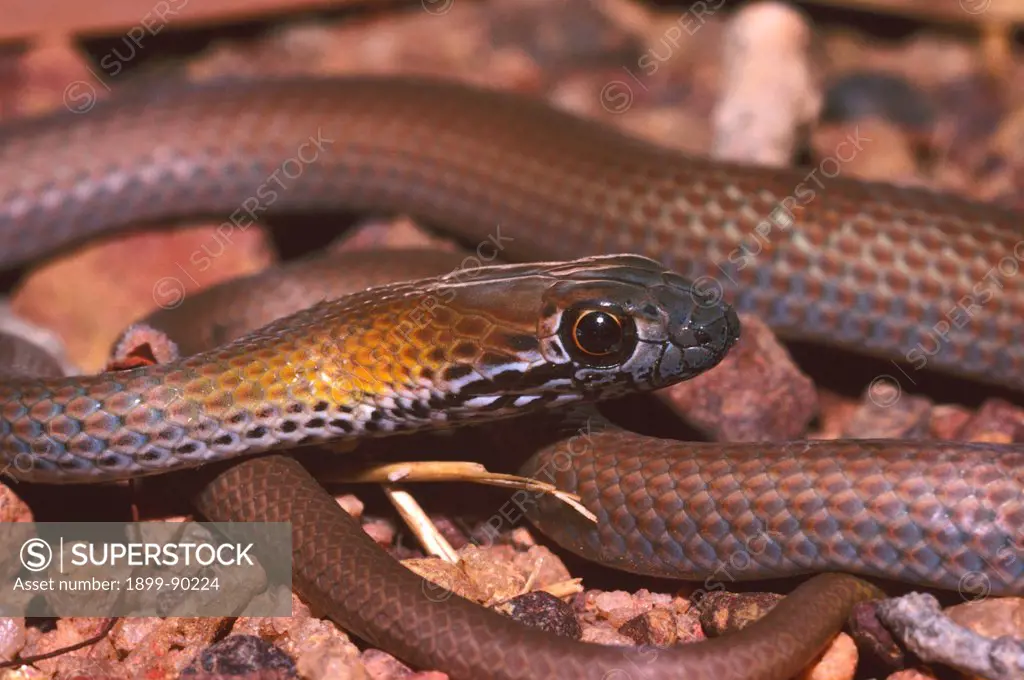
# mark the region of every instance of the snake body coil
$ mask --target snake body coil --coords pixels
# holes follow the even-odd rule
[[[715,295],[761,317],[783,336],[809,339],[1018,389],[1024,388],[1024,277],[1005,275],[1020,256],[1020,215],[944,195],[785,170],[746,167],[684,157],[518,97],[426,80],[356,78],[220,83],[114,98],[84,116],[56,115],[0,129],[0,266],[14,266],[94,235],[143,223],[216,215],[230,231],[272,212],[333,209],[404,212],[434,224],[500,260],[553,260],[628,251],[649,255],[693,284],[635,257],[490,269],[479,282],[444,279],[392,287],[303,310],[221,347],[203,346],[177,364],[101,376],[0,382],[0,443],[8,461],[27,454],[39,461],[26,478],[64,483],[131,477],[321,438],[359,437],[443,425],[448,418],[490,419],[581,397],[600,398],[626,386],[647,389],[695,374],[717,363],[733,338],[733,323]],[[1022,447],[924,442],[798,442],[720,446],[658,440],[611,428],[555,477],[559,485],[579,492],[602,522],[588,527],[532,507],[531,516],[567,548],[632,571],[699,577],[746,545],[762,549],[744,579],[837,569],[949,588],[983,580],[993,594],[1021,594],[1020,529],[1024,524]],[[860,580],[831,574],[807,581],[763,620],[734,636],[645,658],[641,652],[579,645],[531,631],[454,598],[446,603],[424,601],[418,578],[385,559],[299,466],[272,456],[235,465],[199,494],[196,504],[208,517],[234,521],[293,520],[297,586],[346,627],[420,665],[443,668],[458,678],[610,677],[789,678],[820,651],[855,603],[879,594]],[[457,293],[437,324],[406,324],[427,298]],[[618,305],[611,317],[583,315],[577,292]],[[609,275],[609,288],[574,278],[594,265]],[[537,454],[532,472],[545,472],[563,442]],[[580,336],[594,340],[588,351],[571,343]],[[202,252],[184,267],[206,267]]]
[[[722,291],[738,311],[757,315],[777,332],[1017,388],[1024,388],[1024,277],[1012,275],[1024,252],[1018,214],[938,193],[815,175],[805,171],[744,167],[683,156],[516,95],[421,79],[357,77],[345,79],[295,78],[169,86],[112,98],[83,115],[65,112],[0,131],[0,267],[14,265],[102,232],[144,223],[213,215],[231,232],[274,212],[335,210],[404,212],[446,229],[492,258],[548,261],[627,251],[646,255],[706,288]],[[210,266],[211,255],[200,252],[181,266],[201,272]],[[872,140],[856,140],[865,153]]]

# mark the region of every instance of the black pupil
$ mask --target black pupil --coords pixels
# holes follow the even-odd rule
[[[622,339],[622,328],[613,316],[604,312],[590,312],[581,317],[577,323],[575,330],[576,342],[580,349],[592,355],[606,355],[619,350]]]

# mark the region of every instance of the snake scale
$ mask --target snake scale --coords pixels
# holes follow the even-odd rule
[[[428,79],[355,77],[340,79],[296,78],[176,86],[111,98],[85,115],[58,114],[0,128],[0,267],[13,267],[119,229],[213,214],[230,231],[276,212],[339,210],[407,213],[503,260],[531,263],[492,271],[496,281],[536,280],[542,268],[593,266],[586,258],[630,251],[661,263],[623,256],[628,279],[658,272],[723,314],[722,299],[739,312],[758,315],[784,338],[807,339],[1019,390],[1024,386],[1024,278],[1016,274],[1024,254],[1018,213],[945,194],[687,157],[523,97]],[[541,501],[530,516],[566,548],[633,571],[698,578],[755,537],[769,536],[748,578],[822,571],[846,572],[954,589],[967,578],[983,578],[992,594],[1021,594],[1020,528],[1024,525],[1024,450],[1018,445],[912,441],[827,441],[721,445],[659,440],[614,428],[598,433],[556,483],[578,493],[599,518],[597,526],[547,518]],[[66,437],[40,459],[39,481],[75,482],[161,471],[191,455],[194,462],[264,450],[310,434],[301,423],[320,422],[315,409],[358,411],[360,427],[336,423],[330,437],[396,429],[407,415],[421,425],[443,419],[444,397],[469,384],[485,385],[472,407],[502,415],[534,402],[535,394],[486,392],[553,359],[524,338],[495,340],[507,355],[492,360],[482,384],[443,369],[457,347],[449,333],[429,374],[437,394],[382,403],[370,384],[357,404],[322,369],[367,347],[327,341],[330,324],[371,328],[392,299],[412,300],[440,278],[390,286],[301,311],[219,347],[129,376],[72,377],[41,382],[8,380],[0,387],[3,454],[9,461],[40,435]],[[764,619],[733,636],[671,650],[625,650],[573,643],[524,628],[456,597],[439,604],[420,595],[420,580],[384,556],[296,463],[272,455],[235,464],[196,495],[202,514],[221,520],[290,519],[294,526],[297,587],[347,628],[421,666],[442,668],[456,678],[620,677],[788,678],[818,653],[857,601],[880,596],[877,590],[846,574],[817,575],[794,591]],[[573,306],[537,307],[538,288],[516,284],[495,294],[455,296],[455,325],[463,304],[506,322],[527,308],[542,318]],[[369,363],[392,377],[422,364],[400,344],[377,352]],[[301,424],[279,412],[300,369],[318,392],[299,405]],[[163,418],[183,379],[192,385],[171,429]],[[672,380],[688,378],[686,359],[649,364]],[[677,328],[675,349],[724,338]],[[115,415],[125,393],[137,396],[132,421]],[[230,387],[245,413],[231,413],[217,397]],[[182,451],[153,444],[165,430],[170,440],[189,439]],[[563,449],[556,443],[533,459],[540,468]],[[78,457],[67,463],[68,442],[78,434]],[[508,368],[507,381],[494,381],[498,365]],[[634,311],[614,318],[640,324]],[[202,256],[184,266],[206,267]]]

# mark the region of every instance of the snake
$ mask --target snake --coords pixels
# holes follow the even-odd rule
[[[681,154],[521,95],[425,77],[264,78],[170,85],[112,96],[81,116],[63,111],[0,127],[0,268],[10,268],[139,226],[216,215],[222,237],[279,213],[406,213],[468,245],[476,263],[510,261],[478,268],[479,286],[449,273],[342,295],[232,333],[220,324],[179,361],[113,375],[4,379],[0,401],[2,455],[7,462],[29,450],[38,483],[85,483],[157,473],[232,458],[234,463],[194,495],[200,513],[222,521],[292,521],[296,588],[346,628],[418,666],[442,669],[457,678],[621,677],[789,678],[819,654],[857,603],[882,596],[877,588],[852,573],[953,590],[979,578],[992,595],[1020,594],[1024,573],[1019,551],[1024,515],[1024,447],[1013,444],[880,440],[705,443],[657,439],[612,426],[596,431],[564,467],[567,438],[538,451],[529,470],[549,472],[599,518],[596,523],[547,518],[544,498],[523,510],[557,542],[580,555],[639,573],[701,579],[740,550],[751,556],[748,579],[823,572],[802,583],[760,620],[734,634],[675,649],[620,649],[550,637],[454,596],[441,604],[423,596],[422,580],[383,553],[296,461],[273,454],[300,441],[380,436],[557,409],[559,400],[603,399],[626,383],[639,390],[713,369],[734,331],[696,333],[701,312],[721,321],[735,313],[759,316],[781,337],[808,340],[1011,389],[1024,388],[1024,283],[1015,268],[1024,257],[1017,211],[940,192],[861,181],[822,171],[746,166]],[[451,286],[459,287],[440,330],[476,315],[518,331],[459,342],[441,330],[430,349],[426,331],[388,344],[375,324],[395,323],[390,311]],[[592,335],[630,328],[629,342],[613,342],[615,361],[559,394],[553,384],[587,362],[557,319],[580,319],[572,290],[602,288],[585,273],[592,267],[617,270],[585,312],[608,314]],[[330,370],[357,357],[384,378],[332,385]],[[380,386],[422,369],[433,351],[424,394],[396,396]],[[651,314],[682,303],[688,323],[667,334]],[[182,267],[214,266],[217,255],[204,249]],[[556,281],[569,286],[550,305],[537,303]],[[480,364],[449,372],[460,351]],[[650,301],[673,287],[691,299]],[[371,329],[336,339],[330,328]]]

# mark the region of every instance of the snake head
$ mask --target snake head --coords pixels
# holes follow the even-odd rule
[[[574,387],[589,397],[603,398],[623,393],[655,389],[693,378],[719,364],[740,337],[740,323],[736,312],[712,290],[704,290],[649,258],[632,255],[617,255],[588,259],[588,272],[561,271],[561,279],[548,289],[540,326],[541,351],[550,362],[571,365]]]
[[[363,322],[342,324],[347,330],[344,347],[334,354],[343,357],[374,349],[373,356],[357,362],[379,379],[359,383],[359,399],[377,399],[387,413],[375,427],[412,429],[436,425],[436,419],[451,424],[516,415],[574,401],[588,401],[659,388],[694,377],[718,364],[739,337],[739,320],[732,308],[651,259],[630,255],[589,257],[574,261],[492,266],[365,292],[358,306]],[[363,333],[352,333],[353,326],[371,329]]]

